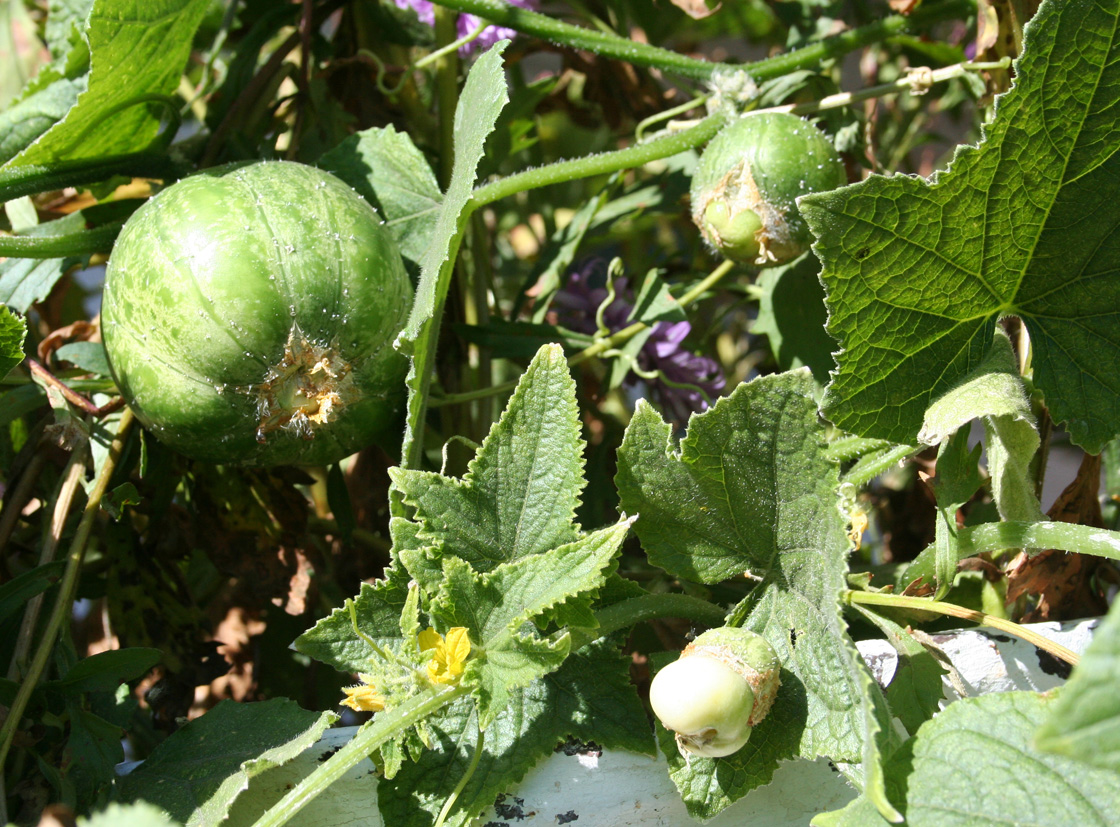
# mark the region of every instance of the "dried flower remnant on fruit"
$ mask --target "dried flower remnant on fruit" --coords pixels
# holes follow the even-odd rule
[[[258,421],[257,438],[259,442],[266,441],[268,433],[281,429],[288,430],[304,438],[312,438],[314,426],[330,423],[342,408],[359,394],[352,380],[351,367],[340,355],[337,346],[311,342],[297,325],[293,325],[282,359],[268,370],[262,383],[256,388]]]
[[[725,382],[719,364],[711,358],[694,354],[684,347],[684,341],[691,331],[690,322],[657,322],[637,356],[638,367],[647,372],[660,371],[661,377],[648,381],[650,391],[670,418],[683,424],[693,412],[702,412],[723,393]],[[564,288],[553,299],[553,322],[576,332],[595,334],[598,330],[596,318],[598,309],[608,297],[605,281],[608,265],[605,259],[592,258],[571,271]],[[602,323],[612,334],[630,325],[633,308],[627,278],[614,279],[615,298],[602,312]],[[623,381],[628,385],[635,385],[641,378],[632,373]]]
[[[340,703],[355,711],[376,712],[383,710],[386,704],[386,698],[374,689],[372,676],[360,673],[358,677],[362,684],[343,688],[346,698]]]
[[[477,38],[460,47],[459,51],[462,56],[487,50],[495,43],[503,39],[513,39],[517,34],[516,30],[500,26],[488,26]],[[435,15],[434,4],[429,0],[394,0],[397,7],[403,9],[410,9],[416,13],[420,21],[430,26],[434,26]],[[474,31],[482,21],[477,15],[463,13],[458,15],[456,27],[457,37],[462,38]],[[527,9],[534,10],[538,5],[537,0],[508,0],[512,5]]]
[[[451,684],[457,682],[463,673],[465,662],[470,653],[471,645],[467,629],[463,627],[452,627],[444,637],[430,627],[418,635],[419,647],[422,653],[431,652],[431,658],[427,665],[428,676],[432,683],[441,684]]]
[[[707,145],[692,177],[691,198],[693,220],[712,249],[729,259],[764,266],[789,262],[807,250],[812,237],[796,205],[797,198],[808,193],[832,190],[847,182],[843,166],[830,139],[814,125],[794,114],[777,112],[750,113],[734,119]]]

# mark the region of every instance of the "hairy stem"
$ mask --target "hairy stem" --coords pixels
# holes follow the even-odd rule
[[[474,14],[496,24],[555,43],[644,66],[655,67],[667,72],[703,80],[720,71],[746,70],[756,81],[772,79],[799,69],[811,68],[824,60],[838,57],[868,45],[911,31],[919,31],[938,21],[967,16],[973,12],[974,4],[965,0],[956,0],[923,6],[909,16],[891,15],[871,24],[828,37],[809,46],[772,58],[741,66],[705,61],[631,40],[616,34],[575,26],[545,15],[516,7],[500,0],[437,0],[439,5]]]
[[[395,708],[378,713],[373,719],[358,730],[353,739],[320,765],[258,819],[253,827],[278,827],[286,823],[305,806],[381,745],[467,693],[466,689],[460,685],[451,685],[427,691],[412,698]]]
[[[1021,625],[1008,620],[958,606],[954,604],[922,598],[902,596],[879,592],[849,591],[842,593],[842,600],[848,604],[858,604],[924,611],[955,617],[974,622],[980,625],[998,629],[1018,637],[1072,665],[1077,665],[1079,657],[1076,653]]]
[[[724,123],[723,115],[710,115],[690,128],[671,136],[663,137],[623,149],[556,163],[524,171],[493,182],[476,189],[468,206],[469,211],[523,191],[633,168],[701,146],[714,137]]]
[[[92,229],[63,235],[13,236],[0,236],[0,257],[39,259],[48,259],[108,252],[123,226],[123,222],[118,221]]]
[[[1044,521],[1037,522],[1005,521],[966,527],[957,530],[958,550],[962,558],[988,552],[994,552],[1010,548],[1057,549],[1069,552],[1093,555],[1120,561],[1120,532],[1071,523]]]
[[[53,162],[48,165],[32,165],[11,167],[0,173],[0,203],[24,196],[103,181],[116,176],[151,178],[163,180],[176,179],[187,173],[189,169],[163,153],[141,152],[130,154]]]

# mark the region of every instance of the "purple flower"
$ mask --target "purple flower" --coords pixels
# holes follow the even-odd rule
[[[682,346],[691,329],[689,321],[657,322],[636,358],[642,372],[660,372],[660,376],[648,382],[651,391],[671,418],[680,423],[686,422],[691,413],[706,410],[708,405],[705,395],[713,402],[725,389],[725,380],[716,361],[708,357],[696,355]],[[608,293],[606,286],[595,286],[604,282],[608,264],[604,259],[596,258],[585,262],[570,273],[565,287],[555,295],[552,306],[556,323],[571,330],[593,335],[598,329],[596,316]],[[626,277],[614,279],[615,298],[602,312],[602,322],[612,333],[629,326],[633,309]],[[624,382],[633,386],[640,378],[631,372]]]
[[[459,49],[461,55],[466,56],[476,51],[484,51],[500,40],[513,38],[518,32],[510,28],[498,26],[488,26],[479,36]],[[429,0],[393,0],[400,9],[412,9],[423,23],[433,26],[435,15],[433,2]],[[475,30],[481,21],[479,17],[471,14],[459,14],[457,21],[457,37],[463,38]],[[539,0],[508,0],[511,4],[522,8],[535,9]]]

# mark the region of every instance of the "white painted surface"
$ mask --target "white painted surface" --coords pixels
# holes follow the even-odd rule
[[[693,825],[669,777],[663,756],[655,760],[619,751],[608,751],[599,756],[555,754],[530,772],[524,781],[484,814],[477,825],[524,827],[565,824],[587,827],[686,827]],[[956,673],[946,680],[947,697],[1020,689],[1045,691],[1061,684],[1064,680],[1053,661],[1019,639],[991,631],[971,630],[933,635],[933,642],[948,658]],[[751,793],[708,823],[714,827],[787,827],[807,824],[814,814],[842,807],[856,792],[824,760],[787,762],[779,767],[771,784]],[[324,795],[311,802],[290,824],[294,827],[384,827],[376,807],[376,783],[372,763],[367,760],[353,769]],[[236,802],[228,824],[232,827],[247,827],[291,786],[316,767],[324,757],[351,737],[354,727],[328,731],[320,743],[291,762],[258,778]],[[1084,652],[1098,620],[1076,622],[1035,624],[1029,627],[1075,652]],[[878,680],[888,681],[897,666],[897,657],[887,641],[874,640],[857,644]]]

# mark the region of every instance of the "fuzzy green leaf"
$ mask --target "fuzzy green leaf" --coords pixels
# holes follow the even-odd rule
[[[421,260],[421,276],[410,318],[395,346],[413,359],[406,382],[410,390],[402,452],[404,466],[415,466],[421,449],[419,439],[435,357],[437,330],[466,222],[469,217],[466,207],[472,194],[479,162],[483,155],[485,143],[508,99],[502,54],[508,41],[502,40],[475,61],[470,70],[457,104],[454,121],[454,163],[452,175],[426,250]]]
[[[317,166],[343,179],[379,210],[406,260],[418,266],[430,243],[443,197],[436,178],[423,154],[406,134],[389,127],[368,129],[351,136],[319,159]]]
[[[159,806],[188,827],[219,824],[228,814],[231,803],[248,785],[250,778],[272,767],[281,765],[313,745],[336,717],[331,713],[305,711],[287,698],[257,703],[239,703],[223,701],[201,717],[191,721],[159,745],[142,765],[119,781],[120,796],[127,801],[143,800]]]
[[[571,654],[558,670],[510,694],[509,702],[486,730],[482,758],[449,816],[448,825],[465,825],[501,792],[512,792],[534,764],[548,757],[557,745],[568,738],[591,742],[607,748],[652,754],[653,745],[643,707],[629,679],[628,662],[611,642],[599,641]],[[447,797],[447,780],[463,777],[479,735],[474,705],[464,699],[432,720],[433,746],[414,763],[406,764],[394,779],[379,786],[378,803],[385,824],[425,823],[417,811],[426,811],[434,819]]]
[[[88,86],[63,120],[59,122],[9,163],[13,165],[48,164],[62,160],[120,154],[145,148],[158,133],[163,109],[134,101],[139,95],[172,95],[177,88],[191,49],[193,35],[210,4],[207,0],[96,0],[90,13],[87,31],[91,64]]]
[[[743,385],[702,415],[694,416],[677,452],[670,441],[670,429],[647,405],[640,405],[632,419],[619,452],[618,486],[624,511],[641,514],[635,529],[651,561],[678,576],[710,583],[748,573],[759,581],[735,615],[743,626],[764,635],[783,661],[782,684],[773,708],[740,752],[725,759],[695,759],[675,766],[674,777],[693,815],[707,819],[752,789],[768,783],[778,762],[798,755],[809,758],[824,755],[870,767],[867,783],[886,812],[891,812],[878,780],[878,748],[890,739],[884,700],[849,638],[840,614],[839,595],[844,586],[849,542],[837,503],[838,469],[827,457],[808,370],[762,378]]]
[[[909,733],[913,734],[924,723],[939,711],[939,706],[944,697],[942,677],[947,671],[932,653],[906,630],[892,620],[858,603],[852,607],[877,626],[898,653],[898,661],[895,673],[888,686],[886,695],[892,715],[898,718]]]
[[[1111,367],[1120,360],[1120,283],[1113,275],[1120,264],[1120,201],[1113,196],[1120,171],[1120,138],[1115,112],[1120,92],[1120,21],[1112,4],[1085,0],[1046,1],[1027,28],[1014,88],[1000,99],[980,146],[959,148],[950,169],[929,181],[909,176],[873,176],[854,186],[801,198],[799,206],[814,235],[830,310],[830,331],[844,346],[825,398],[825,414],[846,431],[903,443],[913,443],[929,405],[977,367],[987,356],[998,317],[1019,315],[1031,335],[1035,379],[1056,421],[1064,421],[1074,441],[1094,453],[1120,432],[1120,375]]]
[[[1120,602],[1115,600],[1107,618],[1094,634],[1094,638],[1037,734],[1035,742],[1040,749],[1059,755],[1080,759],[1093,766],[1105,768],[1120,773],[1120,694],[1116,691],[1120,684]]]
[[[368,644],[355,633],[349,610],[344,607],[335,610],[297,638],[293,645],[296,650],[340,671],[350,673],[369,672],[374,655]],[[373,584],[363,583],[354,601],[358,629],[377,643],[396,651],[401,645],[400,618],[408,596],[406,588],[391,580],[379,580]]]
[[[0,379],[24,359],[23,345],[27,331],[26,322],[21,318],[16,316],[4,305],[0,303]]]
[[[67,115],[85,89],[87,80],[84,76],[77,79],[60,78],[32,94],[0,113],[0,165],[7,163]]]
[[[427,472],[391,469],[394,485],[404,493],[406,503],[415,507],[422,540],[448,548],[481,571],[571,542],[579,535],[573,518],[584,485],[582,451],[575,387],[558,344],[543,347],[528,368],[499,421],[493,427],[461,480]]]
[[[1113,771],[1089,767],[1073,759],[1040,752],[1031,745],[1032,733],[1056,705],[1053,696],[1008,691],[955,702],[926,724],[892,756],[887,765],[887,783],[910,827],[971,827],[975,825],[1032,825],[1036,827],[1106,827],[1115,823],[1120,807],[1120,777]],[[885,823],[862,796],[844,809],[815,818],[812,823],[818,827],[869,827]]]
[[[571,639],[566,631],[546,637],[537,635],[530,621],[560,609],[568,620],[588,612],[587,598],[604,583],[614,566],[615,558],[633,520],[624,520],[613,526],[589,534],[569,544],[480,573],[459,557],[446,557],[443,563],[444,580],[429,610],[440,632],[459,625],[470,629],[473,643],[479,646],[482,654],[467,661],[463,681],[473,689],[479,706],[481,726],[487,727],[508,701],[510,692],[558,668],[569,652]],[[581,625],[593,625],[593,618]]]

